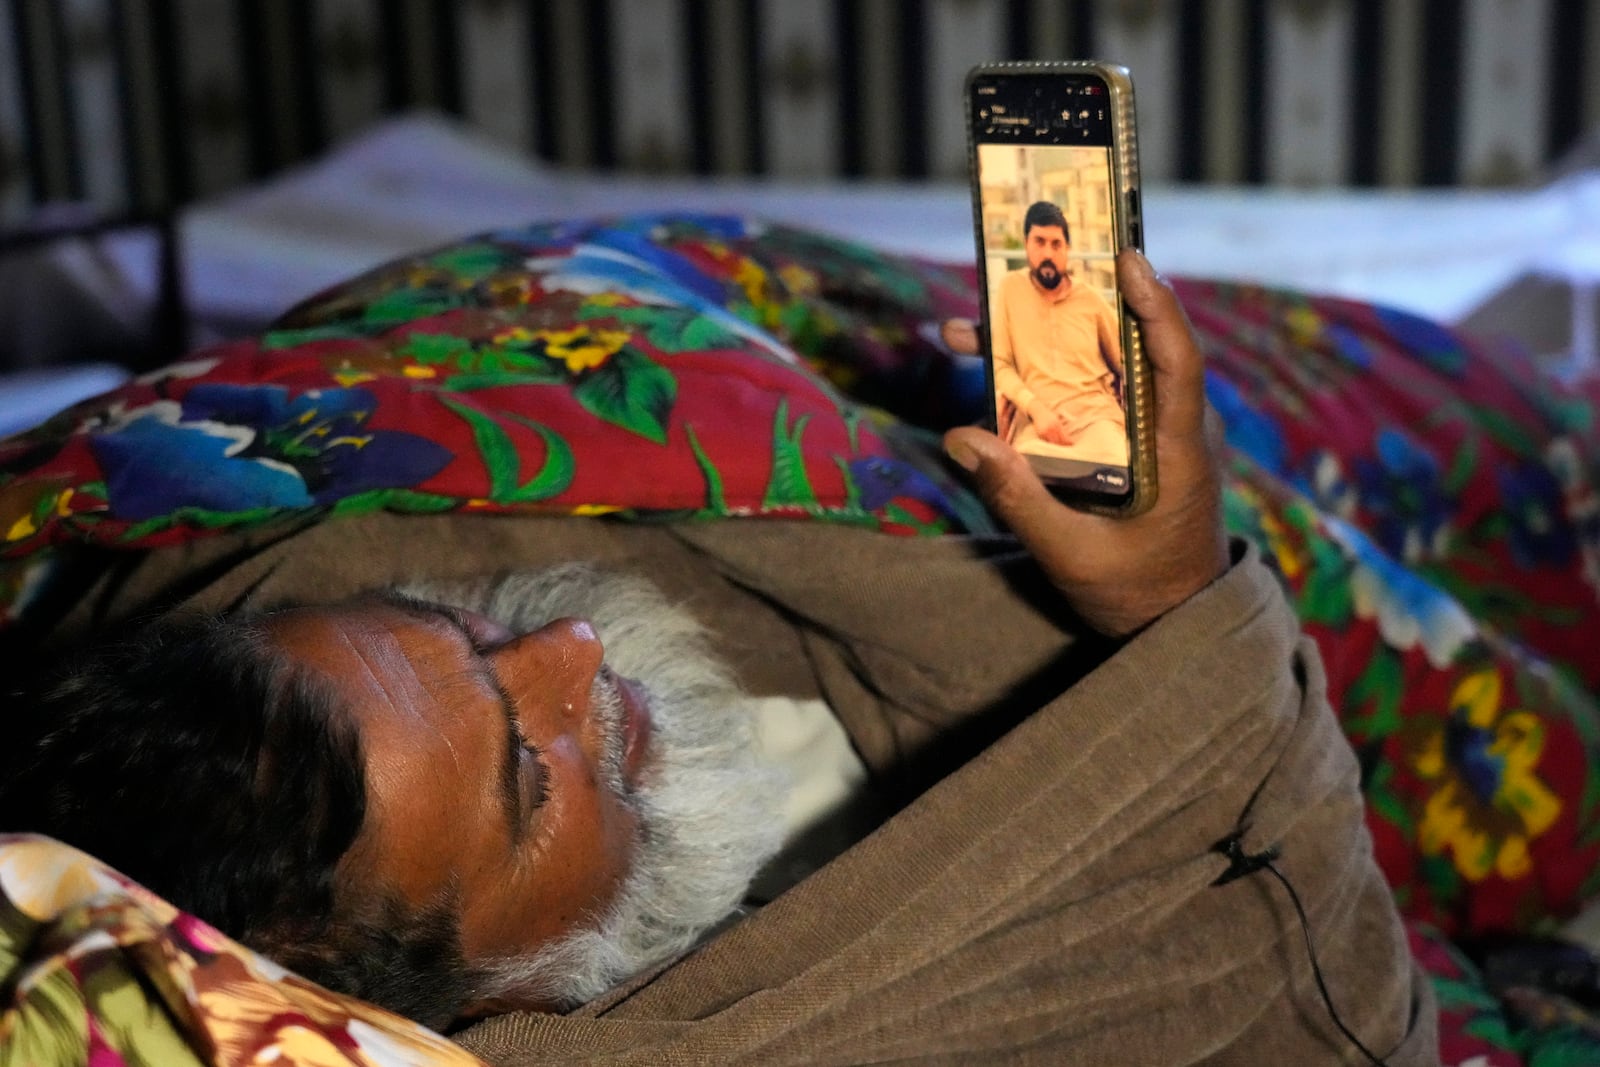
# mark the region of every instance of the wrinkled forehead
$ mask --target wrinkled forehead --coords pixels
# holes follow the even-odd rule
[[[262,618],[260,626],[268,641],[291,660],[325,674],[338,676],[366,651],[397,647],[403,636],[395,629],[400,620],[377,599],[364,596],[331,604],[299,606],[278,609]]]
[[[500,760],[506,733],[470,667],[461,634],[444,618],[376,594],[328,605],[280,609],[263,622],[267,639],[298,666],[320,677],[338,694],[339,714],[355,727],[361,743],[368,804],[363,830],[343,867],[359,881],[375,879],[414,903],[431,902],[447,883],[449,845],[453,826],[499,825]],[[462,818],[445,819],[446,808]]]
[[[350,657],[408,650],[420,641],[433,639],[448,625],[437,613],[420,610],[411,601],[386,589],[360,593],[338,601],[322,604],[282,605],[262,615],[259,624],[270,642],[293,659],[311,666],[330,665],[348,667]]]
[[[397,714],[420,714],[437,701],[437,677],[451,670],[455,652],[444,622],[414,613],[376,596],[363,596],[339,603],[291,608],[275,612],[263,619],[262,629],[267,641],[297,666],[312,672],[334,688],[364,734],[377,722]]]

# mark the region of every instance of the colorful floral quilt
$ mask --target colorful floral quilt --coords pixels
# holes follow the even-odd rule
[[[86,549],[139,550],[246,525],[331,519],[369,509],[603,514],[626,522],[803,516],[912,536],[986,527],[984,512],[938,459],[935,431],[980,414],[982,367],[941,348],[937,321],[976,312],[974,276],[806,232],[732,217],[649,217],[538,225],[487,234],[383,267],[297,307],[265,334],[202,351],[0,444],[0,642],[27,633]],[[1329,666],[1331,698],[1361,759],[1377,853],[1441,996],[1448,1063],[1600,1064],[1600,1043],[1560,1009],[1529,1011],[1489,994],[1451,939],[1489,931],[1543,932],[1594,898],[1600,882],[1600,432],[1600,387],[1559,384],[1516,353],[1382,307],[1250,287],[1182,280],[1176,285],[1208,352],[1208,394],[1226,419],[1233,463],[1226,498],[1229,527],[1262,543]],[[1,1006],[0,1037],[23,1023]]]
[[[272,963],[84,854],[52,840],[28,835],[0,835],[0,1010],[0,1065],[20,1067],[63,1065],[186,1067],[275,1064],[311,1067],[405,1067],[420,1063],[464,1067],[480,1063],[458,1046],[423,1028],[356,999],[338,996]]]

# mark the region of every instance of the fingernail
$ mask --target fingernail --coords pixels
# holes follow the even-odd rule
[[[964,443],[957,442],[945,445],[947,454],[957,465],[970,472],[975,472],[979,465],[981,459],[976,452]]]

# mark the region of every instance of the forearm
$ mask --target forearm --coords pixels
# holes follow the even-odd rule
[[[1036,395],[1024,382],[1015,364],[1012,352],[1007,347],[1002,353],[997,346],[993,360],[993,372],[996,392],[1010,400],[1025,411],[1030,411],[1038,399]]]

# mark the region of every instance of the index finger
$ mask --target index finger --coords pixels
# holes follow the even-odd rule
[[[1156,273],[1145,258],[1135,250],[1129,248],[1118,255],[1117,271],[1124,301],[1138,321],[1143,347],[1154,370],[1157,432],[1163,435],[1193,435],[1203,431],[1206,407],[1203,360],[1183,308],[1169,284]]]

